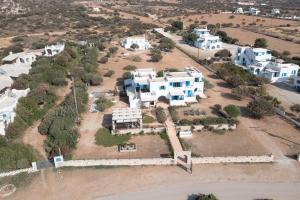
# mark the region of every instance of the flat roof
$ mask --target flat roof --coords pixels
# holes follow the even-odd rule
[[[140,109],[136,108],[117,108],[119,109],[114,109],[112,115],[112,120],[114,121],[116,120],[118,122],[126,122],[135,121],[137,119],[142,119],[142,113]]]
[[[30,65],[22,64],[5,64],[0,66],[0,73],[7,76],[13,77],[17,77],[21,75],[22,74],[28,74],[31,68],[31,66]]]
[[[9,87],[13,84],[13,80],[8,76],[2,75],[0,73],[0,90],[2,90]]]

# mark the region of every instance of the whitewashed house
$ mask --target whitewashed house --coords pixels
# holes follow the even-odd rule
[[[196,69],[192,67],[187,67],[184,71],[180,72],[164,72],[162,77],[158,77],[156,73],[153,69],[138,69],[135,71],[131,72],[131,78],[124,81],[126,92],[129,99],[130,107],[133,108],[147,107],[154,106],[158,100],[163,100],[168,101],[171,106],[176,106],[185,105],[189,102],[197,102],[197,96],[202,97],[204,96],[203,91],[204,85],[202,73]]]
[[[36,62],[37,57],[42,55],[42,50],[29,50],[31,51],[26,51],[18,53],[14,53],[10,52],[8,56],[4,57],[2,60],[3,65],[0,66],[0,74],[6,76],[13,78],[15,78],[21,75],[22,74],[28,74],[30,69],[31,69],[31,65],[35,60]]]
[[[62,52],[63,50],[64,52],[65,44],[63,43],[58,43],[56,44],[45,46],[44,52],[44,56],[49,57],[55,56],[56,55]]]
[[[252,7],[250,7],[248,13],[252,15],[258,15],[261,11],[259,9]]]
[[[222,42],[219,36],[215,36],[210,34],[208,29],[206,28],[195,28],[193,31],[198,37],[196,41],[194,43],[194,47],[195,45],[198,49],[199,48],[206,50],[217,50],[222,48]]]
[[[137,45],[137,49],[136,47],[135,50],[145,50],[151,48],[151,44],[146,40],[145,36],[141,37],[129,37],[123,40],[122,39],[121,46],[124,47],[126,49],[132,49],[132,48],[134,44]]]
[[[273,8],[271,11],[271,15],[274,16],[280,15],[281,13],[280,9],[276,8]]]
[[[5,129],[8,125],[8,124],[13,122],[16,115],[15,111],[19,98],[27,96],[28,92],[29,94],[30,89],[29,88],[25,90],[14,90],[16,89],[10,90],[11,89],[6,90],[6,92],[0,95],[0,135],[4,136],[5,134]]]
[[[0,72],[0,94],[1,94],[8,88],[10,88],[13,83],[13,81],[11,77],[4,75],[3,76]]]
[[[296,76],[299,70],[299,66],[295,64],[291,63],[283,63],[283,61],[279,59],[274,58],[269,50],[262,48],[239,47],[236,55],[234,59],[234,63],[241,66],[245,69],[249,71],[253,74],[259,76],[269,79],[272,82],[280,82],[285,81]]]
[[[234,13],[241,14],[245,13],[244,12],[243,8],[241,7],[237,7],[239,8],[236,8]]]

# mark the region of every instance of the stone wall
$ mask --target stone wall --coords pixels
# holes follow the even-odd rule
[[[24,168],[26,169],[21,169],[13,171],[0,173],[0,178],[4,177],[17,175],[21,173],[32,173],[37,171],[32,168]]]
[[[265,163],[274,162],[274,156],[272,155],[264,155],[260,156],[247,156],[223,157],[193,157],[192,160],[193,164],[207,164],[216,163],[214,164],[223,163]]]
[[[152,127],[154,128],[149,128],[133,129],[126,129],[114,131],[113,130],[112,134],[129,134],[127,133],[134,134],[140,134],[141,132],[146,133],[160,133],[164,131],[165,129],[165,127]]]

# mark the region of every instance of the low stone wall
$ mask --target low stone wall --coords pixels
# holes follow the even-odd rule
[[[112,159],[92,160],[75,160],[65,161],[58,167],[78,167],[97,166],[132,166],[151,165],[173,165],[174,163],[174,159],[170,158],[155,158],[151,159]]]
[[[211,164],[216,163],[214,164],[225,163],[268,163],[276,161],[274,159],[274,155],[263,155],[261,156],[244,156],[226,157],[193,157],[192,159],[192,163],[195,164]]]
[[[126,129],[114,131],[112,131],[112,134],[117,134],[115,135],[122,134],[129,134],[127,133],[134,134],[140,134],[141,132],[146,133],[160,133],[164,131],[165,129],[165,127],[152,127],[154,128],[149,128],[133,129]]]
[[[37,171],[32,168],[24,168],[26,169],[21,169],[13,171],[0,173],[0,178],[4,177],[17,175],[21,173],[32,173]]]
[[[236,124],[231,125],[227,124],[218,124],[216,125],[211,125],[207,126],[210,127],[215,130],[234,130],[238,127],[237,126]],[[206,127],[202,125],[194,125],[192,126],[191,126],[193,131],[200,131],[204,129]],[[176,126],[180,128],[181,127],[187,127],[185,126]]]

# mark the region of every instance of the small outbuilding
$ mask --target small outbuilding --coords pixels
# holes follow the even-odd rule
[[[124,129],[128,130],[129,133],[131,131],[128,129],[141,129],[142,127],[142,113],[140,109],[136,108],[117,108],[119,109],[114,109],[112,115],[112,127],[113,133],[116,132],[118,132],[118,130],[124,130]]]

